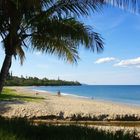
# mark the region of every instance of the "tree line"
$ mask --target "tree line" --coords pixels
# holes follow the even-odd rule
[[[72,81],[60,80],[58,77],[58,80],[51,79],[45,78],[40,79],[36,77],[26,77],[20,76],[22,77],[8,75],[7,80],[5,82],[5,86],[77,86],[82,85],[77,81]]]

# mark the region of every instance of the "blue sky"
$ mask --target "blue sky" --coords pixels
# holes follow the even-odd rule
[[[105,48],[103,52],[99,54],[88,51],[82,48],[80,48],[79,52],[81,60],[78,61],[78,65],[72,65],[63,61],[54,56],[42,54],[38,52],[32,52],[29,50],[27,50],[26,55],[26,59],[23,66],[21,66],[18,60],[13,59],[13,63],[10,71],[12,71],[13,75],[24,76],[34,76],[42,78],[45,77],[52,79],[57,79],[58,77],[61,79],[79,81],[82,83],[91,84],[102,85],[118,84],[116,85],[133,84],[140,84],[140,34],[139,36],[140,30],[140,15],[127,12],[117,8],[108,7],[104,7],[102,12],[90,15],[90,17],[81,19],[84,23],[93,27],[95,31],[100,33],[104,39],[105,44]],[[4,56],[4,52],[0,49],[0,65],[1,67]]]

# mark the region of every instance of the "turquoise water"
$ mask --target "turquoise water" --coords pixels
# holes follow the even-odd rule
[[[34,87],[31,89],[38,91],[48,91],[52,93],[53,94],[57,94],[58,90],[60,90],[62,95],[68,95],[82,97],[92,99],[96,99],[103,100],[112,101],[129,104],[138,105],[140,106],[140,86],[138,85],[115,85],[107,86],[101,85],[95,86],[87,85],[83,85],[81,86],[52,86],[44,87],[46,86],[38,87]]]

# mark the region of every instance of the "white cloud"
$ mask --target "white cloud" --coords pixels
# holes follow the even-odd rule
[[[36,56],[43,54],[40,52],[36,52],[35,55],[38,55]]]
[[[140,57],[139,57],[132,59],[122,60],[118,63],[113,66],[116,66],[125,67],[134,66],[140,68]]]
[[[95,64],[98,64],[111,62],[116,60],[116,58],[112,57],[107,57],[105,58],[101,58],[95,61]]]

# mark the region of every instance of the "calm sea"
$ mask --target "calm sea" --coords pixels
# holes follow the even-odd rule
[[[118,102],[123,103],[136,105],[140,106],[140,85],[105,85],[106,86],[102,85],[95,86],[89,85],[84,85],[80,86],[52,86],[32,87],[33,90],[40,91],[48,91],[52,93],[53,94],[57,94],[58,90],[60,90],[62,95],[68,95],[85,98],[94,99],[109,101]]]

